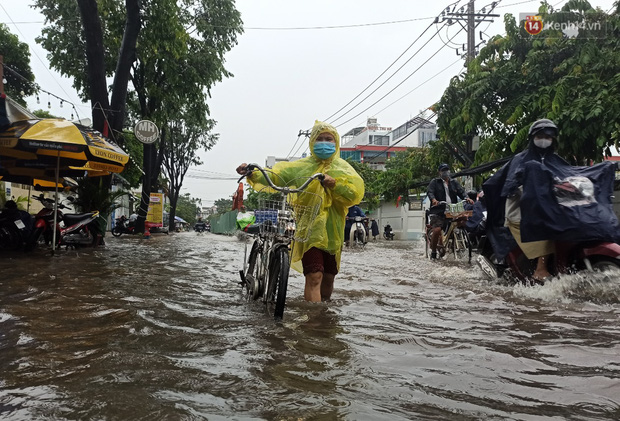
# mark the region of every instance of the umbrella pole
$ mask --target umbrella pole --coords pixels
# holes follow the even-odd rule
[[[29,214],[30,205],[31,195],[32,185],[29,185],[28,192],[28,198],[27,207],[27,211]]]
[[[56,180],[55,193],[55,198],[53,226],[52,243],[52,254],[54,254],[56,247],[57,220],[58,210],[58,191],[59,173],[60,151],[58,151],[57,159],[57,163],[55,176]]]

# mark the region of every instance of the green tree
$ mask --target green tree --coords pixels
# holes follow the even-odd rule
[[[202,164],[196,152],[201,149],[210,150],[215,144],[218,138],[218,134],[210,134],[216,122],[203,115],[194,115],[188,109],[179,120],[169,121],[166,127],[165,145],[161,143],[161,148],[164,152],[163,166],[165,175],[168,179],[169,195],[171,206],[169,217],[171,225],[173,223],[178,200],[183,181],[187,171],[191,165],[198,165]]]
[[[233,201],[230,199],[221,198],[217,200],[216,200],[214,204],[216,206],[218,215],[219,214],[223,214],[232,210]]]
[[[386,170],[380,173],[373,187],[386,201],[396,202],[400,196],[402,201],[407,202],[409,195],[409,190],[419,183],[423,183],[432,178],[435,174],[434,168],[431,164],[430,148],[409,148],[405,151],[396,153],[396,155],[388,160],[386,164]]]
[[[30,66],[30,52],[27,44],[19,41],[18,37],[10,32],[6,24],[0,23],[0,56],[3,56],[2,62],[4,66],[3,74],[7,82],[4,88],[7,95],[25,106],[25,98],[37,92],[34,82],[35,78]]]
[[[50,118],[54,119],[55,118],[61,118],[51,114],[50,112],[46,110],[38,109],[39,110],[34,110],[32,113],[39,118],[43,119]]]
[[[585,0],[570,0],[557,12],[544,2],[538,12],[549,22],[586,22],[594,29],[597,22],[604,26],[605,34],[595,33],[593,29],[581,28],[576,38],[568,38],[556,29],[548,29],[537,35],[529,35],[510,14],[505,17],[506,35],[492,38],[476,59],[472,60],[465,75],[453,78],[436,107],[441,142],[451,141],[464,148],[466,139],[478,133],[482,141],[475,157],[475,165],[508,156],[527,147],[527,131],[534,121],[541,118],[549,118],[557,123],[561,134],[556,152],[574,163],[582,164],[589,160],[600,161],[611,152],[610,147],[620,145],[620,29],[619,3],[611,16],[599,9],[595,9]]]
[[[184,195],[180,195],[178,198],[176,210],[177,216],[178,216],[188,222],[192,226],[194,225],[197,219],[197,216],[200,212],[200,199],[192,198],[189,193],[185,193]],[[169,225],[173,227],[173,224]]]
[[[114,0],[61,0],[37,0],[35,4],[41,9],[49,24],[39,40],[50,53],[52,66],[74,79],[74,85],[85,97],[89,97],[95,109],[106,111],[114,133],[118,133],[124,121],[125,97],[129,102],[134,118],[154,120],[163,130],[160,144],[143,146],[144,171],[142,199],[137,227],[139,231],[143,224],[151,188],[156,187],[167,144],[165,126],[170,121],[182,120],[182,111],[187,107],[193,107],[193,112],[206,116],[209,112],[207,101],[212,85],[231,74],[224,69],[224,54],[236,44],[242,21],[233,0],[125,0],[125,6]],[[108,106],[105,76],[114,76],[111,99]],[[103,125],[100,113],[92,116],[96,129]],[[127,81],[131,81],[133,89],[127,95]],[[82,20],[78,26],[75,22],[74,16],[81,16]],[[90,70],[85,75],[83,68]]]
[[[377,180],[381,171],[373,169],[368,164],[353,161],[349,159],[347,161],[356,171],[360,175],[364,181],[365,188],[364,201],[368,210],[372,211],[376,209],[380,206],[380,194],[377,190]]]

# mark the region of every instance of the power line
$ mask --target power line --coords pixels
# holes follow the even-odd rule
[[[419,88],[450,68],[461,61],[461,59],[460,58],[455,61],[429,78],[402,96],[385,107],[377,112],[372,114],[377,115],[383,111],[401,100],[415,91]]]
[[[64,94],[68,97],[70,97],[71,96],[67,93],[51,71],[49,67],[49,64],[44,63],[43,61],[38,55],[34,49],[31,50],[31,51],[44,67],[61,89]],[[15,27],[18,32],[22,35],[23,39],[27,39],[26,38],[19,28],[15,23],[9,14],[1,3],[0,2],[0,6],[3,10],[11,22]]]
[[[431,27],[435,23],[431,23],[402,53],[378,76],[374,80],[352,99],[346,104],[338,110],[328,117],[322,121],[328,121],[337,114],[348,106],[359,97],[384,75],[401,57],[409,51],[413,46]],[[461,1],[459,0],[451,4],[448,7],[458,4]]]
[[[359,116],[368,110],[381,101],[398,88],[405,82],[410,78],[419,70],[434,57],[445,47],[442,46],[432,55],[410,74],[403,80],[388,92],[372,104],[348,120],[335,127],[339,127],[351,121]],[[453,38],[457,36],[462,30],[462,29],[454,35]]]
[[[272,30],[276,31],[281,30],[285,31],[298,30],[313,30],[336,29],[342,29],[362,27],[377,26],[398,24],[407,23],[418,21],[434,19],[434,17],[423,17],[419,18],[415,18],[400,20],[354,24],[340,25],[311,26],[307,27],[244,27],[243,30]],[[14,24],[45,24],[45,21],[21,21],[19,22],[11,22]],[[218,25],[215,28],[233,28],[232,26]],[[64,22],[76,22],[79,20],[65,19]]]
[[[363,27],[373,26],[388,25],[406,23],[417,21],[427,20],[434,19],[434,17],[425,17],[421,18],[415,18],[402,20],[388,21],[384,22],[366,23],[358,24],[340,25],[322,26],[300,27],[244,27],[244,29],[253,30],[314,30],[337,29],[341,29]]]
[[[404,140],[412,134],[426,122],[420,122],[415,128],[408,133],[393,144],[386,147],[386,148],[367,158],[369,160],[381,155],[386,152],[390,149],[394,147],[399,143]],[[415,118],[421,118],[426,121],[436,116],[436,115],[435,111],[428,117],[422,117],[423,113],[418,114]]]
[[[350,109],[331,121],[330,123],[333,124],[351,112],[357,107],[365,101],[382,87],[390,80],[406,65],[415,57],[421,52],[423,48],[427,46],[443,27],[443,26],[438,29],[436,33],[430,38],[407,60],[397,69],[384,81],[379,85],[371,92],[362,99],[356,104],[351,107]],[[378,80],[385,72],[385,71],[366,88],[362,92],[362,93]],[[414,43],[429,29],[427,28],[420,37],[415,40]],[[350,104],[353,100],[346,105],[341,110]],[[354,98],[355,100],[359,95]]]

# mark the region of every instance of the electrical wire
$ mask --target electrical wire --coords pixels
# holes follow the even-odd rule
[[[390,80],[406,65],[421,52],[423,48],[427,46],[433,39],[443,28],[445,24],[439,28],[435,34],[434,34],[408,59],[397,69],[384,81],[379,85],[375,89],[354,105],[350,109],[334,119],[329,124],[333,124],[351,112],[365,101],[382,87]],[[374,79],[373,83],[377,80],[378,79]],[[367,88],[361,92],[363,93]],[[352,102],[351,100],[347,106]],[[427,31],[425,30],[422,35]],[[384,71],[382,75],[385,73]]]
[[[370,160],[381,155],[397,145],[399,143],[404,140],[412,134],[425,123],[421,121],[417,126],[408,133],[393,144],[388,146],[384,149],[369,157],[364,158]],[[433,112],[429,117],[422,117],[423,113],[418,114],[414,119],[418,117],[423,119],[428,122],[431,119],[437,115]]]
[[[345,124],[351,121],[364,113],[381,101],[393,92],[414,75],[426,64],[440,52],[445,46],[442,46],[432,55],[403,80],[393,88],[372,104],[348,120],[336,126],[336,127],[340,127]],[[455,37],[463,30],[462,29],[453,36]]]
[[[396,58],[391,64],[368,85],[359,93],[352,99],[346,104],[327,118],[323,119],[323,121],[329,121],[333,117],[339,113],[348,106],[354,101],[358,98],[383,76],[392,66],[411,49],[415,44],[434,24],[433,22]],[[459,0],[447,6],[449,7],[456,5],[461,1]]]
[[[31,51],[44,67],[61,89],[64,94],[68,97],[71,96],[67,93],[51,71],[49,64],[44,63],[42,59],[39,56],[33,48]],[[15,23],[12,18],[2,4],[0,2],[0,6],[7,16],[18,32],[22,35],[23,39],[27,39],[26,38],[19,28]]]

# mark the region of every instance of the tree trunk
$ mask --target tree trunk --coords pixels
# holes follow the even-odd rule
[[[78,5],[81,15],[86,45],[86,53],[88,68],[89,94],[92,108],[93,128],[101,132],[104,131],[106,117],[105,113],[110,108],[107,88],[104,56],[103,34],[96,0],[78,0]]]
[[[137,213],[138,217],[136,221],[136,227],[135,229],[137,233],[143,233],[145,230],[145,221],[147,216],[150,199],[150,195],[152,188],[151,182],[152,180],[152,174],[155,160],[154,156],[156,152],[154,144],[143,144],[143,164],[145,173],[143,177],[141,199],[139,208]]]
[[[115,138],[115,133],[121,133],[125,117],[125,110],[127,95],[127,89],[130,77],[130,72],[133,64],[136,59],[136,45],[141,26],[140,13],[140,0],[126,0],[127,18],[113,83],[111,100],[110,131],[109,135]]]
[[[178,195],[175,191],[174,193],[170,195],[170,201],[169,222],[169,229],[173,229],[174,228],[176,223],[175,219],[176,215],[176,208],[178,201]]]

